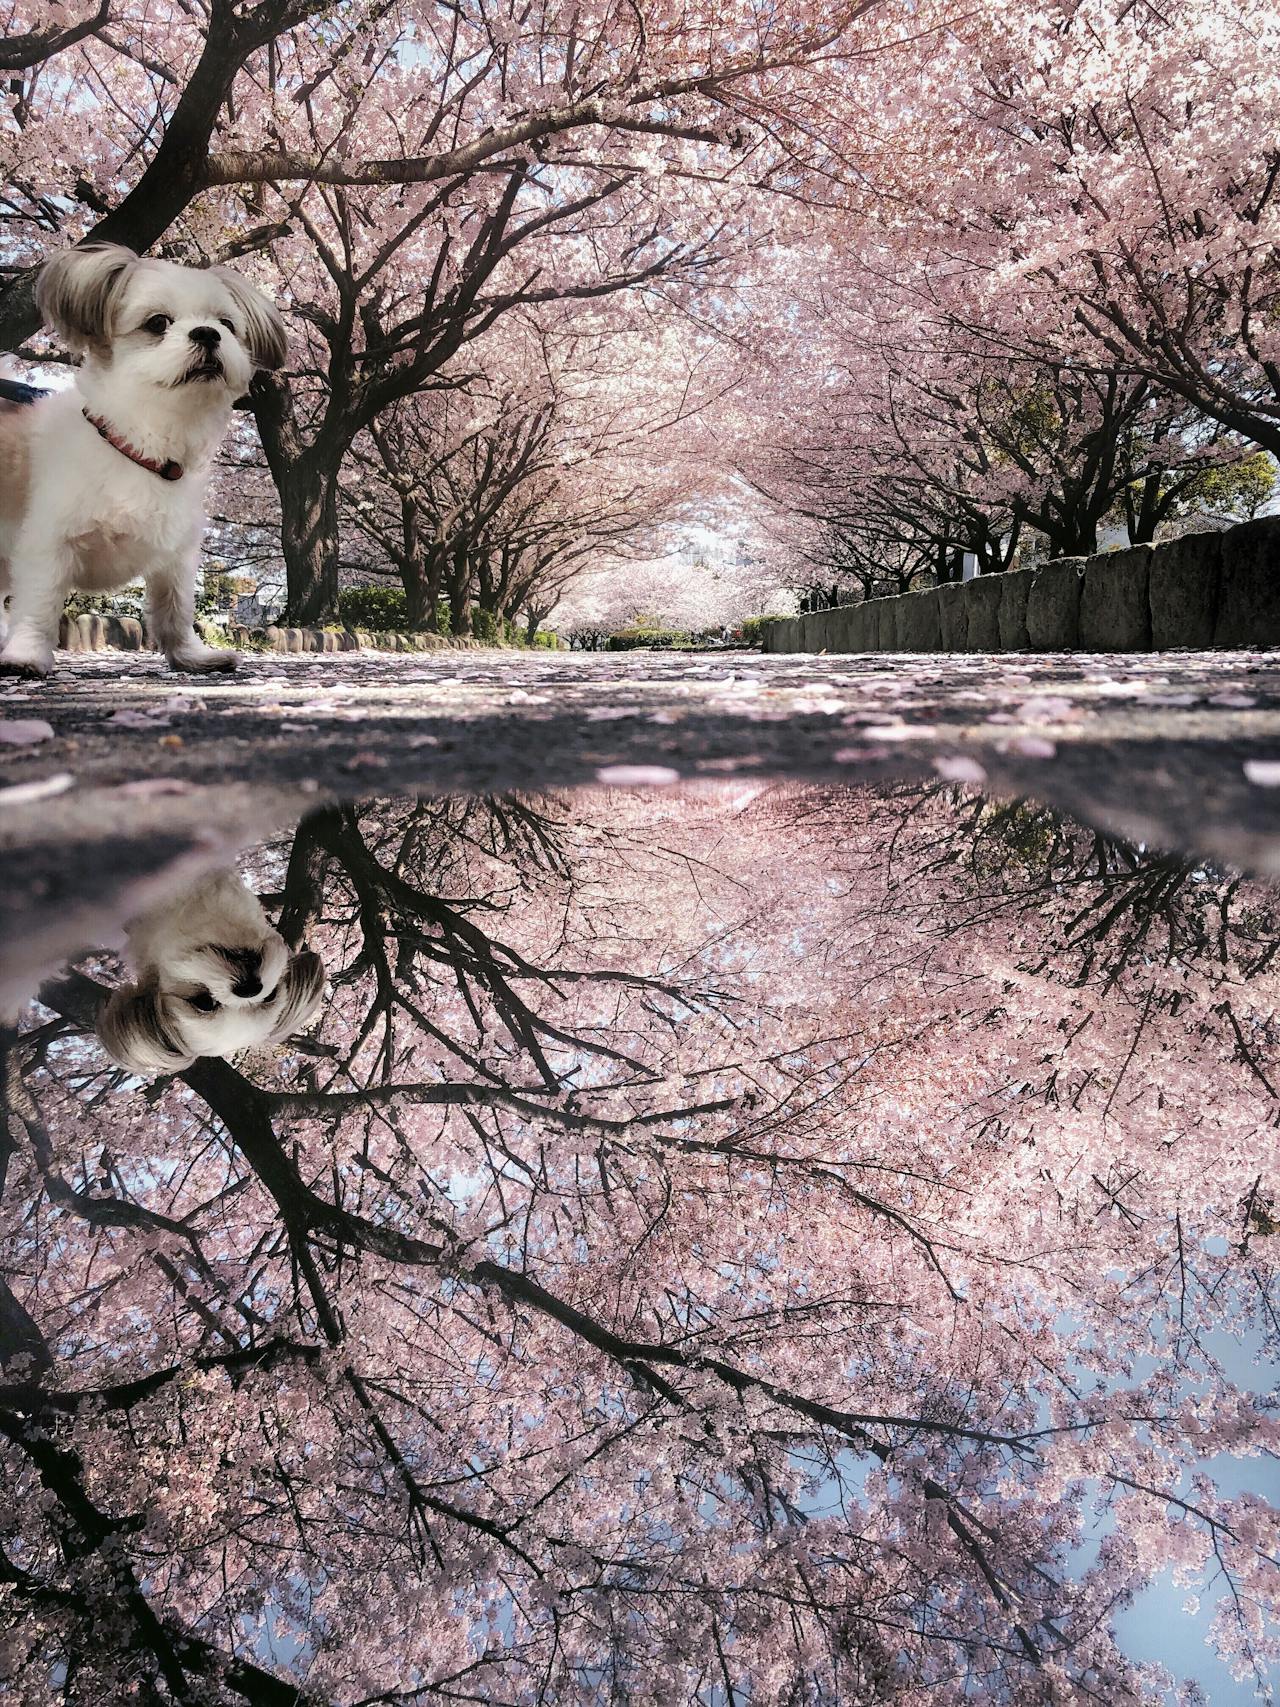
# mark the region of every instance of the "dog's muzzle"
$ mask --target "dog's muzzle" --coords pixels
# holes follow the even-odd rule
[[[192,364],[183,375],[182,383],[219,379],[226,377],[223,365],[217,356],[209,354]]]
[[[221,335],[217,328],[209,326],[197,326],[190,331],[189,338],[199,351],[198,357],[186,371],[182,382],[211,379],[220,379],[225,376],[221,359],[216,352],[221,340]]]

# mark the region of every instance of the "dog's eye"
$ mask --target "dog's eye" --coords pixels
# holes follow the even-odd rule
[[[204,991],[187,998],[188,1005],[200,1013],[209,1014],[219,1010],[219,1004],[208,991]]]
[[[236,333],[236,327],[233,321],[228,317],[220,315],[219,320],[220,324],[229,330],[234,336]]]
[[[143,324],[142,329],[154,336],[159,337],[163,336],[172,322],[170,317],[161,313],[157,313],[148,318]]]

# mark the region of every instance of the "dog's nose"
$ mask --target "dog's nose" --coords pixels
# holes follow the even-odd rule
[[[220,332],[216,327],[208,326],[196,326],[190,330],[189,337],[192,342],[210,351],[220,343]]]
[[[237,998],[248,999],[256,996],[261,993],[263,987],[260,978],[255,975],[251,975],[233,984],[232,992]]]

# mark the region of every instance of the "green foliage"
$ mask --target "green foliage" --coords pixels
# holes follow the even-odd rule
[[[556,632],[539,630],[535,635],[533,641],[533,648],[538,649],[559,650],[562,644],[559,636]]]
[[[1277,466],[1266,452],[1258,451],[1233,464],[1204,470],[1191,481],[1179,496],[1174,507],[1174,514],[1184,515],[1200,513],[1230,519],[1252,519],[1275,491]]]
[[[691,643],[688,632],[658,627],[646,628],[634,627],[609,636],[608,649],[618,651],[646,648],[659,649],[672,649],[686,647]]]
[[[143,600],[141,590],[126,589],[115,594],[91,594],[79,591],[73,592],[67,601],[65,607],[67,614],[73,618],[82,614],[96,614],[135,618],[139,620],[143,619]]]
[[[340,591],[338,599],[338,613],[349,627],[373,630],[405,630],[407,626],[407,596],[401,587],[365,585],[347,588]]]
[[[488,644],[522,645],[524,641],[523,625],[512,622],[495,612],[476,606],[472,611],[472,631],[474,638]]]
[[[202,586],[196,598],[196,614],[205,615],[227,609],[233,604],[236,592],[235,578],[229,574],[206,571],[203,577]]]
[[[338,613],[345,627],[377,631],[412,632],[409,621],[407,595],[402,587],[376,584],[350,587],[340,591],[338,599]],[[449,609],[446,601],[437,601],[436,618],[436,632],[446,636],[450,632]]]
[[[765,625],[782,619],[777,615],[772,613],[746,618],[741,625],[741,636],[744,644],[753,646],[763,644]]]

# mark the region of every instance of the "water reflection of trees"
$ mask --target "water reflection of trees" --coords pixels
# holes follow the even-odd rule
[[[7,1064],[3,1311],[7,1669],[20,1699],[340,1702],[642,1700],[1156,1700],[1156,1679],[1116,1650],[1115,1613],[1166,1562],[1219,1595],[1218,1643],[1246,1670],[1270,1657],[1276,1520],[1262,1499],[1219,1492],[1214,1455],[1273,1451],[1274,1417],[1222,1358],[1223,1336],[1267,1348],[1276,1328],[1268,1172],[1275,1127],[1271,900],[1258,887],[1107,842],[1028,807],[1000,808],[931,791],[896,798],[747,792],[730,800],[381,803],[320,811],[257,863],[285,939],[322,951],[332,994],[317,1034],[260,1061],[200,1061],[174,1081],[143,1088],[109,1070],[86,1036],[99,993],[91,971],[61,977]]]

